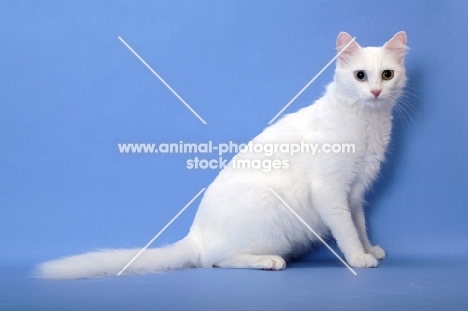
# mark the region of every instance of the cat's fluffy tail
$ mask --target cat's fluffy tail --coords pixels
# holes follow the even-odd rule
[[[39,265],[34,273],[35,277],[47,279],[55,279],[59,280],[100,277],[107,276],[116,276],[141,249],[108,249],[59,259],[46,262]],[[137,274],[161,272],[162,271],[194,267],[198,266],[199,250],[195,242],[190,235],[176,243],[162,248],[151,249],[147,249],[127,268],[123,274]]]

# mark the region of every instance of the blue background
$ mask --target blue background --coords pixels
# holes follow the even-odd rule
[[[465,1],[159,1],[10,1],[1,3],[0,16],[0,268],[0,309],[10,310],[75,307],[79,309],[133,309],[138,307],[176,309],[236,308],[278,309],[293,308],[393,309],[403,307],[468,307],[468,270],[462,263],[468,256],[468,170],[466,82],[468,42],[466,38],[468,6]],[[383,44],[399,30],[406,30],[410,49],[406,59],[409,85],[401,107],[408,112],[396,117],[393,140],[380,178],[368,196],[368,219],[372,240],[387,249],[388,257],[378,269],[359,270],[356,278],[325,250],[319,248],[317,256],[311,256],[279,273],[215,269],[183,271],[159,275],[64,282],[48,282],[28,278],[32,267],[41,261],[102,248],[140,247],[146,244],[200,189],[209,185],[219,171],[186,169],[185,162],[194,156],[183,154],[119,154],[118,143],[243,142],[257,135],[288,101],[334,56],[336,35],[347,30],[363,46]],[[284,112],[294,112],[318,99],[334,75],[332,65]],[[175,242],[187,233],[199,203],[198,199],[152,246]],[[203,125],[116,37],[124,38],[209,124]]]

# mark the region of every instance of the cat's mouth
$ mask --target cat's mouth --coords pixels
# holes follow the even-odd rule
[[[381,102],[386,101],[387,97],[385,93],[384,92],[379,90],[380,91],[372,91],[367,94],[364,95],[367,101],[374,102]]]
[[[361,105],[369,109],[376,109],[385,107],[391,105],[391,104],[387,97],[381,95],[377,97],[373,96],[369,96],[365,98],[361,101]]]

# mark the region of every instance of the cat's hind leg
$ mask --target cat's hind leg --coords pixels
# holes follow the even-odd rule
[[[253,269],[276,270],[281,270],[285,269],[286,265],[285,261],[282,257],[274,255],[261,255],[241,254],[237,254],[229,257],[221,261],[214,266],[224,268],[238,268]]]

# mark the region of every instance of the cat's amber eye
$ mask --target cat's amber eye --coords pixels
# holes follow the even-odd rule
[[[382,73],[382,79],[385,80],[391,80],[394,76],[394,71],[392,70],[384,70]]]
[[[366,81],[367,77],[366,72],[362,70],[357,70],[359,71],[355,71],[354,75],[356,79],[357,80],[361,82],[362,82]]]

